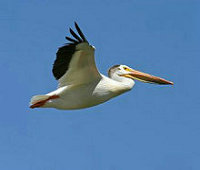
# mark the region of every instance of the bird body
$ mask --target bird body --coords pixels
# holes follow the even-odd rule
[[[68,85],[63,87],[58,88],[58,89],[47,94],[46,95],[47,97],[56,95],[60,98],[49,100],[42,106],[40,107],[46,108],[44,107],[51,108],[63,109],[65,110],[78,109],[90,107],[106,102],[106,101],[123,93],[130,90],[132,87],[129,85],[121,83],[117,81],[111,79],[103,75],[101,75],[102,77],[101,78],[96,80],[96,81],[89,82],[85,84]]]
[[[116,65],[110,68],[108,72],[108,77],[99,73],[96,67],[94,55],[95,50],[94,46],[90,45],[86,39],[84,35],[77,24],[75,23],[76,29],[80,37],[70,28],[70,32],[75,39],[68,37],[65,38],[71,42],[58,49],[56,54],[57,56],[53,66],[53,75],[59,81],[58,88],[56,90],[44,95],[37,95],[32,97],[30,104],[30,108],[52,108],[68,110],[71,109],[80,109],[94,106],[103,103],[112,98],[132,89],[135,83],[134,79],[135,80],[151,83],[162,84],[173,84],[173,83],[164,79],[134,70],[129,67],[125,65]]]

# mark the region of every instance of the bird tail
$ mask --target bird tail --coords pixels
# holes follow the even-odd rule
[[[49,96],[47,95],[36,95],[32,97],[30,103],[30,108],[33,108],[40,107],[45,104],[45,103],[49,98]]]

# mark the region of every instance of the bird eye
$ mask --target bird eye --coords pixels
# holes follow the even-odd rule
[[[127,67],[123,67],[125,71],[126,70],[127,72],[128,68]]]

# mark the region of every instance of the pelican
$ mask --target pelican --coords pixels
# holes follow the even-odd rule
[[[173,85],[173,82],[145,73],[135,70],[125,65],[115,65],[109,69],[108,73],[108,77],[100,73],[96,67],[94,55],[95,51],[95,47],[89,44],[87,40],[79,27],[75,21],[76,34],[70,27],[69,31],[74,38],[66,37],[66,39],[70,42],[59,48],[56,54],[56,59],[54,62],[52,71],[55,78],[58,82],[58,87],[56,90],[44,95],[37,95],[32,97],[30,103],[30,108],[53,108],[66,110],[79,109],[91,107],[105,102],[115,97],[132,89],[135,84],[135,79],[147,83],[151,83],[163,85]]]

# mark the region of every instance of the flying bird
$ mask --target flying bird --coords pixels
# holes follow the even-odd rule
[[[56,90],[44,95],[38,95],[31,97],[30,108],[52,108],[68,110],[75,109],[80,109],[94,106],[105,102],[114,97],[115,97],[132,89],[135,83],[135,79],[147,83],[153,83],[163,85],[173,85],[173,82],[148,74],[135,70],[125,65],[115,65],[109,69],[108,73],[108,77],[100,73],[96,67],[94,55],[95,51],[95,47],[89,44],[89,43],[79,27],[75,21],[76,34],[71,28],[69,30],[73,38],[67,36],[66,39],[70,42],[59,48],[56,54],[56,59],[54,62],[52,71],[55,78],[58,82],[58,87]]]

